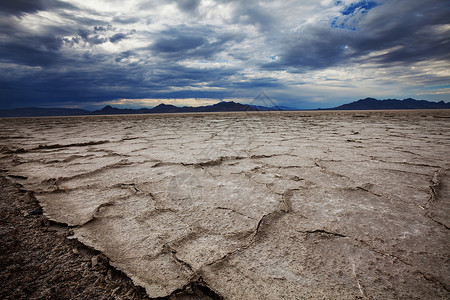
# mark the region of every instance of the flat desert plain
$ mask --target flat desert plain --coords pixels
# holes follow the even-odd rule
[[[124,272],[151,297],[166,297],[194,282],[200,282],[225,299],[448,299],[450,286],[450,111],[433,110],[415,111],[360,111],[258,112],[34,118],[0,119],[1,152],[0,165],[5,175],[33,193],[49,220],[70,225],[74,233],[69,237],[104,253],[114,267]]]

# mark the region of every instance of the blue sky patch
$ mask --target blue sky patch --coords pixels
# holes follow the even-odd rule
[[[342,11],[340,12],[345,16],[354,14],[359,8],[363,14],[367,13],[369,10],[379,5],[374,1],[368,1],[364,0],[357,3],[353,3]]]
[[[331,23],[331,27],[345,29],[355,31],[358,20],[353,18],[351,18],[359,14],[363,15],[367,14],[369,10],[379,5],[379,4],[374,1],[369,0],[369,1],[366,0],[355,3],[350,4],[352,5],[346,6],[342,11],[341,9],[342,16],[334,18]],[[342,5],[342,1],[337,1],[336,5]]]

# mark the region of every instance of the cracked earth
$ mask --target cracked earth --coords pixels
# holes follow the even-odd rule
[[[450,111],[379,111],[375,112],[302,112],[145,115],[18,119],[0,119],[1,152],[0,165],[7,176],[34,194],[49,219],[73,227],[72,238],[105,254],[114,267],[124,272],[151,297],[165,297],[199,282],[224,299],[369,298],[447,299],[450,295],[449,235],[450,213]]]

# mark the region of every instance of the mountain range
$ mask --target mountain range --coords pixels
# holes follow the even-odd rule
[[[173,105],[161,104],[153,108],[127,109],[116,108],[109,105],[105,106],[101,110],[91,111],[81,109],[61,108],[35,108],[31,107],[25,108],[18,108],[6,110],[0,110],[0,117],[24,117],[47,116],[71,116],[94,115],[106,115],[129,114],[140,114],[163,113],[175,113],[198,112],[218,112],[241,111],[257,111],[260,110],[250,105],[242,104],[231,101],[229,102],[222,101],[216,104],[208,106],[190,107],[191,106],[178,107]],[[268,108],[265,110],[274,110]]]
[[[242,104],[231,101],[229,102],[223,101],[213,105],[194,107],[187,106],[179,107],[173,105],[161,104],[153,108],[125,109],[115,108],[108,105],[100,110],[90,111],[81,109],[63,108],[35,108],[31,107],[0,110],[0,117],[26,117],[49,116],[70,116],[93,115],[139,114],[166,113],[210,112],[254,111],[281,111],[300,110],[294,108],[279,106],[270,107]],[[410,98],[402,100],[391,99],[379,100],[372,98],[365,98],[346,104],[337,107],[319,110],[380,110],[403,109],[450,109],[450,104],[443,101],[437,102],[432,102],[424,100],[417,100]]]
[[[402,100],[393,99],[379,100],[372,98],[365,98],[357,101],[339,106],[331,109],[332,110],[384,110],[407,109],[450,109],[450,103],[445,103],[444,101],[436,102],[432,102],[424,100],[417,100],[409,98]]]

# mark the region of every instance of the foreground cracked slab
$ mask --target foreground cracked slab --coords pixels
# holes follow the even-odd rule
[[[150,297],[164,297],[200,281],[225,299],[379,298],[437,299],[450,297],[449,233],[450,213],[450,111],[381,111],[375,112],[304,112],[154,115],[18,119],[0,119],[1,153],[0,163],[6,174],[34,193],[50,219],[73,226],[75,238],[107,255],[113,265],[146,289]]]

